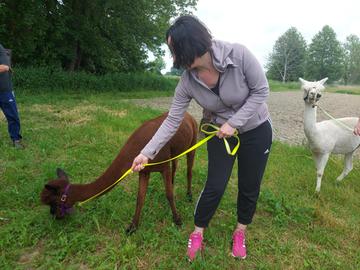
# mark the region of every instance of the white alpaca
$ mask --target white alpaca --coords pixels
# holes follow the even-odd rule
[[[312,82],[299,78],[304,92],[305,109],[304,114],[304,128],[305,134],[309,142],[309,145],[315,160],[317,171],[317,177],[316,192],[320,191],[322,176],[329,157],[331,153],[345,155],[343,172],[336,178],[339,182],[353,169],[352,161],[353,153],[360,145],[360,136],[356,136],[349,130],[355,126],[359,118],[354,117],[340,118],[334,120],[328,120],[316,123],[316,119],[317,103],[321,96],[321,91],[325,88],[324,85],[328,78],[325,78],[320,81]]]

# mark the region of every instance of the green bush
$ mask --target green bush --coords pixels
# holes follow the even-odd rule
[[[108,73],[103,75],[99,75],[83,72],[67,72],[58,68],[48,67],[40,67],[26,68],[18,67],[14,69],[13,80],[15,91],[20,91],[29,93],[54,92],[58,91],[65,92],[95,92],[116,91],[123,92],[146,91],[173,91],[178,83],[179,77],[175,76],[163,76],[151,73]],[[297,82],[290,82],[284,83],[277,81],[269,80],[270,91],[284,91],[299,90],[301,85]]]
[[[149,73],[131,73],[127,74],[121,73],[114,73],[102,75],[98,75],[82,72],[66,72],[59,69],[48,67],[37,67],[35,68],[15,68],[13,75],[13,79],[15,90],[20,90],[25,92],[36,93],[47,91],[64,91],[68,92],[79,91],[93,91],[98,92],[109,91],[120,91],[124,92],[144,90],[158,91],[173,90],[176,86],[178,79],[173,77],[171,78]]]

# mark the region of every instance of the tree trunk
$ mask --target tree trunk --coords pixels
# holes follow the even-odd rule
[[[75,50],[75,54],[71,62],[70,62],[68,70],[72,72],[79,69],[81,62],[81,49],[79,44],[79,40],[78,42],[77,40]]]

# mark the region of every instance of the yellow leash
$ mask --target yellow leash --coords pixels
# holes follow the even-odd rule
[[[355,129],[351,128],[347,125],[335,118],[322,108],[321,106],[317,105],[315,105],[323,111],[323,113],[331,119],[333,120],[344,128],[351,132],[355,131],[353,130]]]
[[[209,135],[182,153],[172,158],[163,161],[152,163],[148,163],[144,165],[144,167],[157,165],[165,163],[176,159],[181,157],[199,147],[206,142],[215,136],[219,129],[220,128],[216,126],[211,124],[204,124],[201,126],[201,130],[204,134]],[[103,190],[91,197],[79,203],[79,207],[86,203],[90,201],[104,193],[116,185],[132,172],[131,168],[130,168],[116,181],[112,184]],[[237,144],[232,151],[226,138],[223,138],[224,140],[225,147],[227,151],[227,153],[231,155],[235,155],[240,145],[240,139],[239,139],[237,130],[236,130],[233,136],[237,139]],[[214,129],[213,131],[208,131],[204,129],[206,127],[210,127]]]

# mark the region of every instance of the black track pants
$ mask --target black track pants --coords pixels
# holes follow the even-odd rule
[[[272,141],[272,130],[270,122],[268,120],[254,129],[239,135],[241,144],[237,154],[234,156],[229,155],[226,151],[223,140],[215,137],[208,141],[207,145],[208,155],[208,177],[204,189],[200,195],[195,210],[195,225],[199,227],[207,227],[219,204],[222,197],[231,174],[235,159],[237,156],[238,162],[238,193],[237,208],[238,222],[245,225],[250,224],[256,209],[257,200],[259,195],[261,182],[267,161]],[[227,140],[232,148],[236,145],[236,138],[231,138]]]

